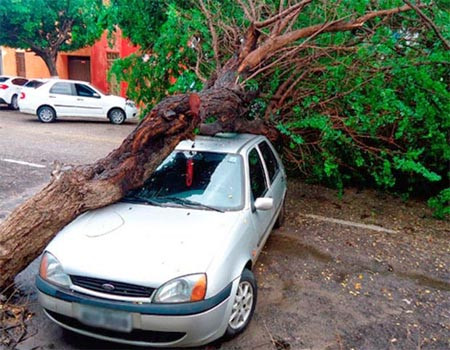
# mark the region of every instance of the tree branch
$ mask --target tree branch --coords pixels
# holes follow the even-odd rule
[[[242,0],[237,0],[237,1],[241,7],[243,9],[244,13],[250,22],[254,22],[255,18],[252,14],[250,14],[249,10]]]
[[[443,44],[446,50],[450,50],[450,45],[446,40],[436,25],[418,6],[413,4],[408,0],[403,0],[405,3],[415,10],[418,15],[420,16],[427,26],[429,26],[436,34]]]
[[[368,21],[376,17],[385,16],[389,16],[394,14],[411,10],[410,5],[405,5],[400,7],[386,10],[373,11],[352,21],[345,22],[341,19],[333,22],[310,26],[284,34],[274,38],[270,38],[261,46],[249,54],[240,65],[238,70],[239,74],[245,70],[254,68],[269,54],[297,40],[309,37],[318,33],[333,32],[354,30],[360,28]],[[421,4],[420,7],[424,7],[426,5]]]
[[[276,15],[269,18],[263,21],[257,22],[254,23],[256,28],[263,28],[268,26],[289,15],[293,12],[300,10],[305,6],[311,2],[313,1],[311,0],[304,0],[290,7],[285,10],[280,12]]]
[[[212,21],[211,14],[207,9],[205,5],[203,0],[199,1],[202,12],[203,12],[207,19],[209,29],[211,33],[212,41],[212,46],[214,54],[214,56],[216,64],[216,71],[218,74],[221,68],[221,65],[219,57],[218,40],[217,32],[216,31]]]

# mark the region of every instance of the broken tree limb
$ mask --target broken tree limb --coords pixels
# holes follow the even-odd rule
[[[157,105],[129,136],[123,142],[120,147],[113,151],[109,155],[93,164],[72,167],[67,170],[60,170],[47,186],[15,210],[0,226],[0,286],[4,286],[12,282],[13,278],[40,254],[42,250],[55,234],[83,212],[102,207],[120,200],[129,190],[141,186],[157,167],[172,151],[181,140],[193,137],[194,129],[201,123],[200,113],[205,117],[215,115],[232,119],[237,118],[241,110],[241,97],[230,89],[210,89],[197,94],[173,96],[167,98]]]

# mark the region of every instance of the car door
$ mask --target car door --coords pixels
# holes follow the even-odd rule
[[[53,106],[58,116],[77,116],[77,111],[75,91],[73,84],[68,82],[56,82],[49,88],[48,103]]]
[[[268,175],[269,187],[267,194],[267,196],[273,198],[274,202],[274,210],[273,214],[276,215],[281,207],[284,197],[286,190],[286,177],[284,171],[281,164],[272,147],[266,140],[259,142],[258,147],[261,155],[263,159],[267,174]]]
[[[78,111],[79,115],[96,117],[97,116],[104,116],[105,114],[103,110],[102,102],[102,98],[100,94],[93,90],[92,88],[85,84],[79,83],[75,83],[75,88],[77,96],[76,101],[78,107]]]
[[[274,208],[267,210],[257,210],[254,205],[257,198],[268,198],[271,196],[265,166],[263,163],[261,155],[257,147],[253,147],[248,154],[248,179],[250,195],[250,200],[252,223],[258,235],[258,240],[257,249],[259,250],[270,232],[272,221],[274,214]]]

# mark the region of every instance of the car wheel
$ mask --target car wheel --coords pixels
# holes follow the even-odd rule
[[[231,314],[228,322],[228,326],[225,334],[225,338],[231,338],[242,332],[248,325],[253,315],[256,304],[257,296],[257,287],[255,278],[252,272],[248,269],[244,269],[235,295]]]
[[[111,124],[121,124],[125,121],[126,117],[124,111],[118,108],[114,108],[109,112],[108,117],[110,120]]]
[[[41,106],[37,111],[37,116],[40,121],[44,123],[49,123],[53,122],[56,118],[56,114],[54,110],[54,109],[49,106]]]
[[[279,211],[278,217],[274,225],[274,228],[279,228],[283,226],[285,221],[285,203],[284,200],[281,206],[280,213]]]
[[[18,97],[17,95],[13,95],[11,99],[11,104],[10,102],[9,107],[13,110],[17,110],[19,109],[18,102]]]

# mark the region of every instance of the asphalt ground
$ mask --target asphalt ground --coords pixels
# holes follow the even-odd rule
[[[20,203],[48,182],[56,163],[75,164],[81,164],[90,163],[106,155],[120,144],[125,137],[137,126],[137,120],[131,120],[122,125],[111,125],[107,119],[85,118],[60,118],[54,123],[46,124],[39,122],[36,116],[25,114],[0,107],[0,220],[4,219],[16,205]]]

